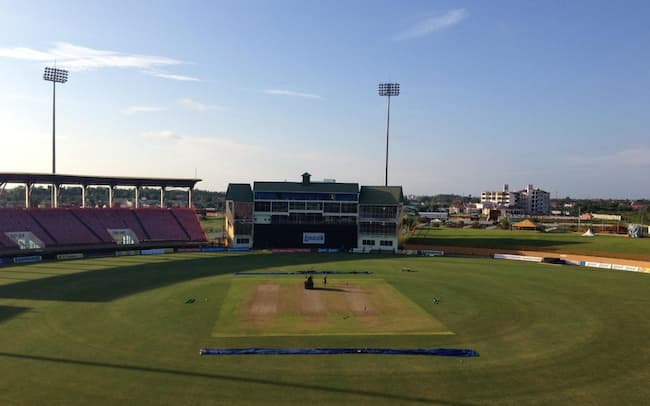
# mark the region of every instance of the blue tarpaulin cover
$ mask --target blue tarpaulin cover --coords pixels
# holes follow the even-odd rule
[[[466,357],[476,357],[480,355],[476,351],[469,349],[434,348],[428,349],[402,349],[380,348],[297,348],[293,349],[289,348],[234,348],[226,349],[204,348],[198,352],[202,355],[320,355],[343,354],[372,354],[395,355],[418,355],[441,356]]]

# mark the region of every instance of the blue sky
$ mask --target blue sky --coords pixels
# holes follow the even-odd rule
[[[368,184],[384,184],[386,99],[377,96],[377,84],[387,80],[401,83],[401,95],[391,101],[389,183],[403,185],[407,194],[459,193],[477,195],[483,190],[500,189],[504,182],[517,189],[531,182],[556,196],[650,198],[650,2],[563,1],[424,1],[394,2],[366,1],[98,2],[0,1],[0,73],[4,79],[0,94],[0,171],[49,172],[51,168],[51,85],[42,80],[43,67],[55,63],[70,70],[70,81],[57,88],[57,172],[80,174],[191,177],[198,173],[201,189],[224,190],[229,182],[296,179],[306,170],[316,179],[331,178]]]

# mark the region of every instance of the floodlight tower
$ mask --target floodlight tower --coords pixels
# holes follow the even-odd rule
[[[53,120],[52,135],[52,174],[56,174],[56,154],[55,131],[55,105],[56,87],[56,83],[66,83],[68,79],[68,71],[66,70],[56,68],[46,67],[44,72],[43,79],[47,81],[51,81],[53,84],[53,115],[52,122]],[[57,198],[57,189],[56,184],[52,184],[52,207],[58,207]]]
[[[385,178],[385,186],[387,186],[388,168],[388,158],[389,136],[390,112],[390,96],[398,96],[400,92],[400,87],[399,83],[380,83],[378,86],[378,94],[381,96],[387,96],[387,119],[386,142],[386,155]]]

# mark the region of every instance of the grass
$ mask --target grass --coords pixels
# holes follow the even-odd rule
[[[433,247],[456,247],[546,251],[555,252],[645,260],[650,260],[650,238],[635,239],[619,236],[601,234],[592,238],[584,237],[579,233],[546,233],[535,231],[523,231],[444,228],[417,229],[406,243],[429,245]]]
[[[189,253],[162,256],[95,259],[0,268],[0,404],[127,404],[184,405],[274,403],[475,405],[480,404],[646,404],[650,398],[650,332],[646,325],[650,319],[650,275],[471,258],[432,258],[302,254],[298,255]],[[231,272],[277,268],[308,269],[367,270],[456,334],[452,335],[316,335],[216,337],[211,335],[235,278]],[[281,347],[448,347],[476,349],[482,356],[470,359],[380,355],[199,357],[198,350],[203,347],[245,347],[250,346]],[[431,304],[432,297],[440,298],[440,304]],[[186,304],[187,298],[197,298],[193,304]],[[416,272],[400,272],[406,266]]]
[[[206,217],[199,220],[204,232],[208,235],[210,239],[220,238],[224,230],[224,221],[225,221],[223,217]]]

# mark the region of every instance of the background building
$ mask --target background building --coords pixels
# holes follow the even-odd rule
[[[399,232],[401,228],[401,216],[402,206],[404,199],[401,186],[362,186],[360,191],[359,204],[359,217],[358,240],[357,247],[367,250],[395,250],[398,245]]]
[[[230,246],[235,247],[244,247],[251,248],[253,241],[253,194],[249,184],[229,184],[226,193],[226,212],[224,222],[225,233]]]
[[[275,248],[329,248],[346,250],[361,247],[365,249],[395,251],[397,247],[403,201],[402,186],[362,186],[360,190],[358,183],[312,182],[310,173],[303,173],[301,182],[279,182],[255,181],[252,190],[249,184],[230,184],[226,196],[226,231],[229,244],[236,247]]]
[[[546,215],[550,214],[550,193],[538,188],[534,188],[532,184],[527,185],[526,189],[514,192],[509,191],[509,186],[505,184],[502,191],[485,191],[481,193],[481,203],[484,204],[484,208],[501,209],[509,209],[520,210],[526,215]]]

